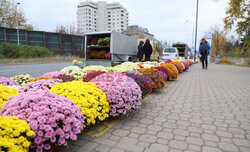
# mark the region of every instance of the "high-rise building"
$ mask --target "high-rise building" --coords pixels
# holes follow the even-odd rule
[[[84,1],[86,2],[82,2],[78,5],[77,12],[77,27],[79,32],[87,33],[91,32],[102,31],[114,31],[121,32],[126,30],[128,25],[128,12],[126,8],[122,5],[119,3],[108,3],[104,1],[98,1],[97,3],[90,1]]]

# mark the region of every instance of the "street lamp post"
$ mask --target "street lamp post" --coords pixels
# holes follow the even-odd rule
[[[196,20],[195,33],[195,41],[194,39],[195,43],[195,47],[194,50],[195,48],[194,52],[195,50],[194,55],[194,62],[196,59],[196,51],[197,37],[197,32],[198,18],[198,12],[199,0],[197,0],[196,14]]]
[[[20,5],[19,1],[17,4],[16,16],[17,20],[16,18],[17,22],[17,40],[18,46],[20,42],[19,41],[19,29],[18,16],[18,5]]]

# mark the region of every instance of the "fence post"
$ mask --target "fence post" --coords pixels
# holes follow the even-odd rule
[[[7,39],[5,27],[3,27],[4,31],[5,42],[7,42]]]
[[[27,36],[28,31],[26,30],[25,29],[25,33],[26,45],[28,45],[28,34]]]
[[[73,55],[76,56],[77,56],[76,49],[76,45],[75,40],[72,34],[71,37],[72,43],[72,47]]]

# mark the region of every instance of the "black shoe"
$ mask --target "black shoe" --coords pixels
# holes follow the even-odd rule
[[[208,67],[204,68],[207,69],[207,68]]]
[[[201,68],[204,69],[204,67]]]

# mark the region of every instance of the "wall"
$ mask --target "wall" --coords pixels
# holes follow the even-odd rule
[[[49,49],[53,52],[53,55],[64,55],[75,56],[84,57],[84,36],[76,35],[65,34],[48,32],[40,31],[29,31],[21,29],[19,29],[19,43],[25,45],[29,45],[45,47]],[[8,42],[16,44],[18,43],[17,38],[17,29],[0,27],[0,43],[3,42]]]

